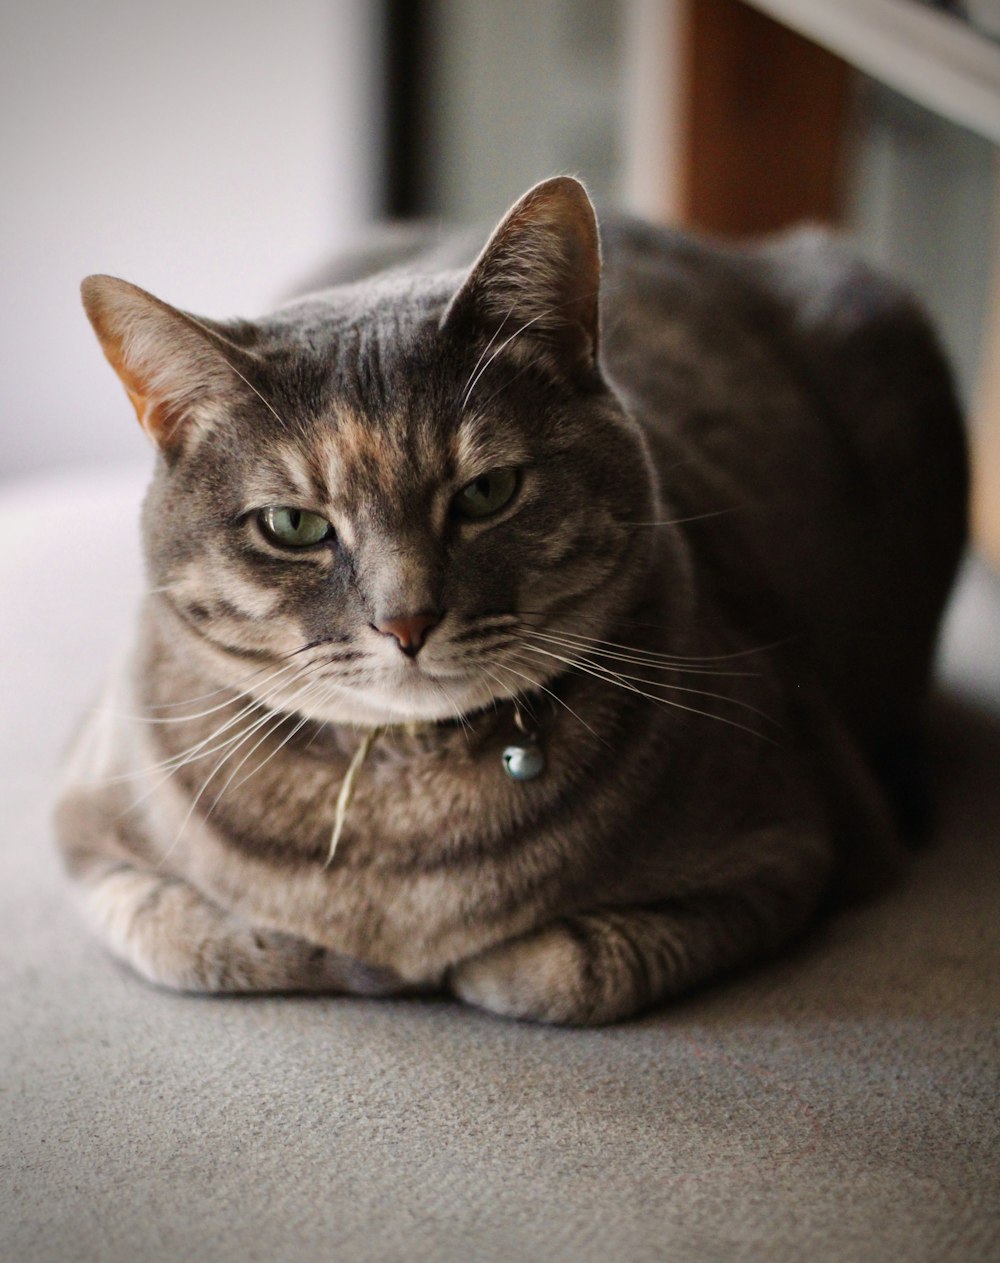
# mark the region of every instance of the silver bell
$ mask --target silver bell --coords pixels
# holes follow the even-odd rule
[[[545,755],[536,742],[507,746],[503,751],[502,760],[505,772],[513,779],[518,781],[534,779],[545,769]]]

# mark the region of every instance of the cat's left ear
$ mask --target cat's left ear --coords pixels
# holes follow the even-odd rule
[[[582,183],[570,177],[554,177],[533,187],[515,204],[499,224],[445,313],[442,329],[487,334],[498,346],[521,337],[550,349],[560,367],[573,373],[596,371],[599,327],[600,246],[595,212]]]
[[[246,380],[234,367],[234,360],[244,353],[225,336],[229,327],[215,325],[180,311],[138,287],[112,276],[88,276],[81,286],[84,307],[105,354],[124,386],[144,430],[164,452],[179,449],[194,432],[205,429]]]

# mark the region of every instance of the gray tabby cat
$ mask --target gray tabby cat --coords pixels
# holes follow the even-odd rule
[[[195,992],[315,990],[378,994],[442,990],[496,1013],[569,1024],[613,1021],[770,953],[801,930],[833,893],[874,891],[894,874],[902,851],[894,803],[920,723],[937,627],[965,536],[966,469],[963,435],[946,366],[922,318],[895,289],[815,231],[742,252],[712,248],[633,222],[606,225],[601,318],[598,233],[590,201],[577,181],[559,177],[531,189],[503,220],[469,271],[426,271],[418,262],[302,299],[261,321],[224,323],[196,319],[119,280],[92,276],[82,290],[92,324],[159,453],[142,520],[150,582],[131,659],[74,751],[57,814],[61,847],[98,931],[113,951],[153,982]]]

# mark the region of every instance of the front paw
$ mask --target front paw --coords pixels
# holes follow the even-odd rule
[[[592,979],[588,979],[587,951],[564,925],[553,925],[535,933],[503,943],[452,967],[448,980],[451,991],[464,1002],[502,1016],[553,1023],[578,1024],[603,1020],[595,1011]]]

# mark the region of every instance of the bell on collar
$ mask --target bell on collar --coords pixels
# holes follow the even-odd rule
[[[502,761],[505,772],[514,780],[523,781],[536,778],[545,768],[545,756],[533,727],[529,726],[519,705],[514,701],[514,724],[521,736],[521,740],[506,747],[503,752]]]
[[[545,756],[537,741],[528,739],[518,744],[508,746],[503,750],[502,761],[505,772],[514,780],[522,781],[536,778],[545,769]]]

